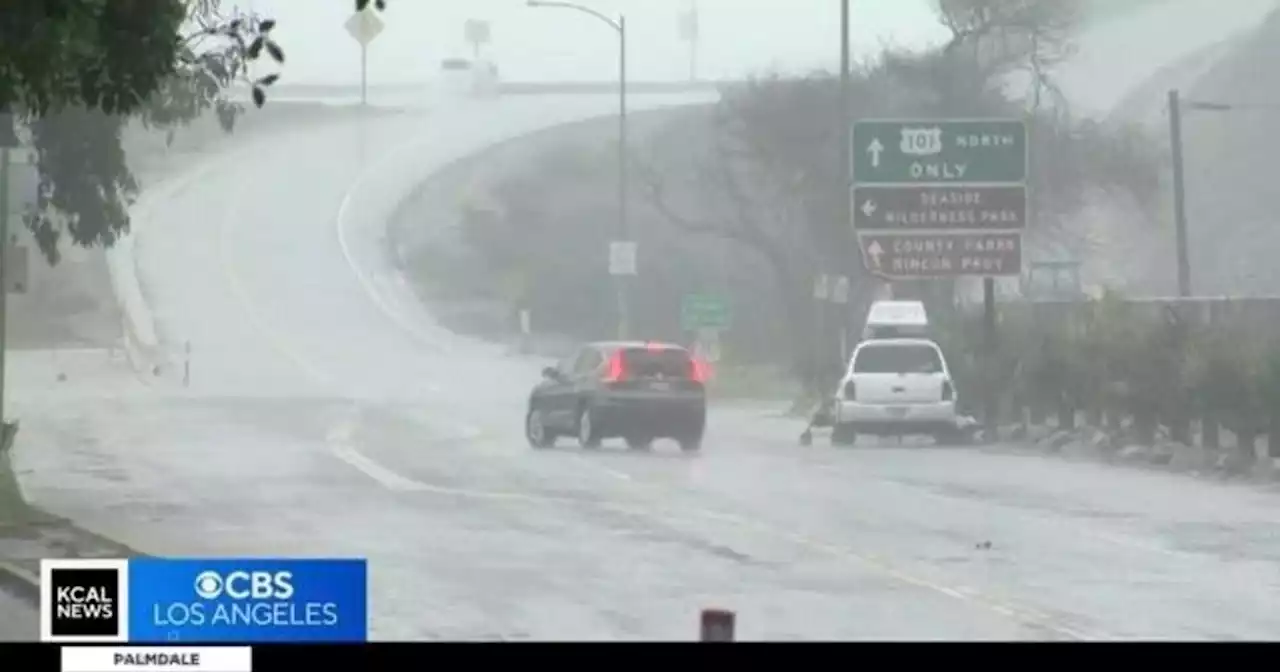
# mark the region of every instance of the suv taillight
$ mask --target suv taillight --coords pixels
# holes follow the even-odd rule
[[[950,381],[944,380],[942,384],[942,401],[951,401],[954,396],[954,392],[953,387]]]
[[[710,367],[706,362],[696,357],[691,357],[690,362],[691,369],[690,373],[692,381],[704,384],[708,382],[710,375]]]
[[[845,400],[852,401],[856,400],[856,386],[854,381],[850,380],[845,383],[843,387],[843,396]]]
[[[608,383],[619,382],[624,378],[626,374],[622,353],[621,351],[615,351],[608,361],[607,368],[602,381]]]

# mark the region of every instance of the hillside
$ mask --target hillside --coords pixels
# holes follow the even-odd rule
[[[1183,116],[1187,211],[1194,290],[1201,294],[1237,294],[1280,295],[1280,266],[1275,261],[1280,252],[1280,216],[1276,212],[1277,156],[1280,152],[1280,70],[1280,11],[1272,13],[1258,30],[1189,87],[1184,94],[1187,100],[1229,104],[1235,106],[1229,111],[1190,110]]]

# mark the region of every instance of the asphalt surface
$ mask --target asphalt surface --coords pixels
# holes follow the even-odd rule
[[[610,101],[525,100],[451,107],[270,137],[246,154],[215,159],[148,212],[136,247],[142,280],[168,343],[192,343],[189,387],[171,373],[146,383],[124,374],[90,404],[68,404],[33,395],[16,400],[36,417],[23,431],[31,443],[52,448],[18,453],[24,486],[37,503],[142,550],[162,554],[363,556],[371,561],[371,630],[376,639],[691,639],[701,607],[736,609],[741,637],[749,639],[1269,639],[1280,622],[1270,602],[1280,550],[1272,494],[1198,480],[982,450],[919,446],[799,447],[796,424],[750,408],[716,408],[703,453],[689,457],[661,444],[651,453],[529,449],[520,434],[524,400],[542,365],[436,327],[393,272],[380,235],[397,199],[430,170],[499,137],[608,108]]]
[[[38,611],[28,602],[13,594],[3,587],[0,587],[0,642],[36,641],[39,637]]]

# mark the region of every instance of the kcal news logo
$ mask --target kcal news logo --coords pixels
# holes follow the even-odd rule
[[[126,615],[128,600],[126,560],[108,559],[85,559],[81,560],[42,560],[41,565],[41,589],[40,593],[41,640],[91,643],[122,642],[127,640]]]
[[[88,642],[361,642],[367,640],[367,568],[365,560],[315,559],[193,559],[137,558],[129,560],[43,561],[42,566],[42,640],[47,641]]]

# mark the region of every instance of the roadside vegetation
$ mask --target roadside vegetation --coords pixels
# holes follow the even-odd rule
[[[1131,445],[1200,446],[1230,471],[1246,471],[1264,455],[1280,458],[1280,338],[1264,326],[1275,317],[1262,311],[1266,300],[1134,301],[1108,292],[1100,297],[1067,305],[1022,304],[1003,307],[999,346],[994,365],[982,365],[980,358],[957,353],[983,353],[980,324],[976,316],[956,314],[946,323],[944,347],[952,356],[960,389],[976,389],[994,383],[1001,392],[1004,421],[1030,431],[1034,427],[1101,436],[1099,448],[1113,453]],[[1152,454],[1153,461],[1169,461],[1171,451]]]

